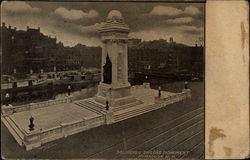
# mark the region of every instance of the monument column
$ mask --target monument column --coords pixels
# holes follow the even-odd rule
[[[128,83],[128,60],[127,45],[127,40],[124,40],[123,49],[123,54],[124,52],[123,56],[124,60],[123,69],[123,83],[126,84]]]
[[[112,85],[113,87],[117,87],[117,75],[118,77],[117,73],[118,75],[117,70],[117,52],[116,54],[118,46],[116,45],[118,45],[116,40],[113,40],[111,41],[112,45],[112,59],[111,57],[112,61]]]
[[[104,73],[103,69],[104,71],[103,66],[104,66],[106,62],[107,50],[107,42],[104,40],[102,40],[102,54],[101,67],[102,65],[101,70],[101,83],[103,83],[104,79],[103,78],[103,74]]]

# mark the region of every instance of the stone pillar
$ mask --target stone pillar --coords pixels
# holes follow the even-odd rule
[[[117,86],[117,52],[116,54],[117,50],[117,45],[119,45],[115,42],[112,42],[112,59],[111,57],[112,61],[111,59],[112,65],[112,86]]]
[[[101,80],[102,84],[104,80],[103,78],[103,74],[104,70],[103,72],[103,66],[104,66],[106,62],[107,48],[107,41],[106,43],[104,39],[102,42],[102,53],[101,68]]]
[[[128,58],[127,45],[127,41],[124,41],[123,48],[123,57],[124,55],[123,59],[124,57],[123,72],[123,83],[126,84],[128,83]]]

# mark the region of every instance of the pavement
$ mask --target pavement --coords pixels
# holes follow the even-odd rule
[[[39,129],[40,130],[48,130],[52,128],[60,126],[60,124],[67,123],[71,123],[84,119],[86,120],[94,118],[99,116],[101,116],[97,114],[77,105],[73,103],[68,103],[62,104],[64,103],[60,104],[59,104],[47,107],[40,108],[28,111],[18,112],[14,114],[10,115],[10,117],[17,125],[21,130],[28,130],[30,121],[29,123],[29,118],[32,116],[34,119],[35,128]]]

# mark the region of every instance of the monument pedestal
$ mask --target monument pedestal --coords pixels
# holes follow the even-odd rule
[[[130,92],[131,87],[130,84],[128,84],[121,86],[115,86],[103,83],[99,83],[101,84],[98,87],[98,93],[95,97],[95,100],[99,103],[103,104],[104,106],[106,103],[106,101],[109,101],[110,106],[113,107],[121,106],[127,104],[132,103],[136,101],[136,98],[131,95],[131,90]]]

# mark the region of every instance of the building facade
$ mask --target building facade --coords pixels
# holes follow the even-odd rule
[[[40,32],[40,28],[35,29],[28,26],[25,31],[21,30],[17,30],[10,26],[7,27],[3,22],[1,27],[2,53],[2,74],[10,74],[17,73],[15,74],[30,73],[30,72],[37,73],[42,71],[54,71],[55,66],[57,70],[61,70],[78,69],[82,67],[96,67],[100,68],[101,47],[90,47],[83,45],[79,44],[73,47],[65,47],[61,42],[57,42],[57,39],[47,36]]]

